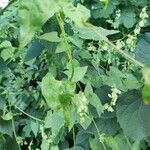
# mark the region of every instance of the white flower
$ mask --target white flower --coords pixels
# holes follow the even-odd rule
[[[8,5],[9,1],[10,0],[0,0],[0,8],[2,8],[2,9],[6,7]]]
[[[134,34],[137,35],[140,33],[141,29],[140,25],[139,27],[138,25],[134,30]]]
[[[142,19],[139,23],[139,25],[140,27],[144,27],[144,21]]]
[[[107,112],[113,112],[115,110],[111,107],[113,106],[109,106],[107,110],[109,111]]]

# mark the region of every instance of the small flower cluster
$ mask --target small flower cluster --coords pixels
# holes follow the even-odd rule
[[[111,24],[112,24],[112,25],[115,29],[119,27],[121,14],[121,10],[119,8],[117,11],[116,9],[115,15],[116,15],[114,20],[111,19],[106,21]]]
[[[103,132],[99,137],[99,139],[100,143],[104,143],[105,141],[105,134]]]
[[[140,20],[136,27],[134,31],[134,34],[137,35],[140,33],[142,27],[144,27],[144,26],[147,21],[148,16],[149,17],[146,11],[147,7],[146,5],[142,10],[140,14]]]
[[[96,51],[96,47],[94,46],[92,42],[90,43],[88,43],[88,48],[87,46],[88,51]]]
[[[126,42],[128,46],[129,47],[131,52],[133,52],[136,46],[137,36],[129,34],[127,40],[126,38]]]
[[[112,93],[107,95],[111,98],[111,100],[110,104],[106,103],[104,106],[104,110],[105,109],[109,112],[113,112],[114,111],[113,106],[117,105],[116,104],[117,98],[118,100],[118,95],[121,94],[121,91],[119,90],[114,86],[112,86],[111,89]]]
[[[118,20],[121,16],[121,10],[119,9],[117,10],[116,11],[116,18],[114,18]]]
[[[80,117],[80,121],[83,122],[85,121],[85,116],[88,112],[88,103],[87,98],[83,95],[80,101],[79,102],[78,112]]]
[[[119,49],[124,47],[125,45],[124,41],[120,40],[117,40],[116,43],[117,48],[119,48]]]
[[[99,49],[100,51],[104,51],[108,50],[108,44],[104,41],[99,41]]]
[[[146,5],[142,10],[139,17],[140,17],[140,21],[139,22],[136,26],[134,30],[134,34],[133,35],[129,34],[127,40],[126,38],[126,43],[128,46],[130,51],[133,52],[134,52],[136,46],[137,40],[137,36],[140,32],[142,27],[144,27],[144,26],[147,21],[148,15],[146,11],[147,7]]]
[[[43,139],[44,140],[48,141],[48,143],[52,144],[53,142],[52,138],[47,135],[46,134],[44,130],[44,126],[42,124],[40,127],[41,135]],[[55,136],[55,135],[54,134],[54,136]]]

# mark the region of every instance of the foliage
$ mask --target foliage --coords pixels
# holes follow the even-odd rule
[[[34,150],[91,150],[119,150],[123,148],[126,150],[147,150],[150,146],[150,69],[150,31],[150,23],[149,19],[150,11],[150,1],[146,0],[62,0],[10,0],[7,5],[0,5],[0,149],[9,150],[19,150],[23,149]]]

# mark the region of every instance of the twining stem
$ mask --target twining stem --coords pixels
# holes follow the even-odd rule
[[[25,112],[17,106],[15,105],[16,110],[17,109],[24,114],[32,119],[37,121],[40,122],[44,123],[44,121],[40,119],[30,115],[31,114],[29,114]]]
[[[68,38],[67,38],[64,26],[64,22],[59,12],[58,14],[57,12],[56,17],[58,22],[61,30],[65,45],[66,46],[66,50],[69,62],[71,63],[72,71],[71,72],[71,76],[69,80],[71,80],[73,78],[74,72],[74,65],[72,59],[73,61],[72,54],[72,50],[70,45],[68,41]]]
[[[113,43],[108,39],[103,36],[102,34],[99,34],[92,24],[88,23],[85,23],[86,26],[91,28],[91,30],[93,30],[100,38],[101,39],[102,39],[114,48],[114,50],[115,50],[125,58],[131,62],[138,65],[138,66],[143,67],[144,67],[144,64],[143,64],[132,57],[123,51],[123,50],[119,48]]]
[[[93,117],[92,116],[92,121],[97,131],[99,137],[100,139],[101,135],[97,125]],[[105,144],[101,141],[101,143],[103,146],[104,150],[106,150],[106,148]]]
[[[63,18],[62,20],[60,13],[57,13],[56,16],[57,19],[61,30],[62,34],[65,44],[65,45],[67,49],[67,53],[69,61],[72,61],[72,52],[71,47],[68,42],[67,37],[65,31]]]

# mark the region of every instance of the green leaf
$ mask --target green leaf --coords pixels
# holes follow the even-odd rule
[[[80,124],[83,128],[85,130],[88,128],[92,121],[92,120],[91,116],[87,115],[84,116],[84,121],[80,121]]]
[[[59,107],[63,107],[62,104],[63,106],[61,99],[62,96],[64,95],[68,95],[67,99],[70,99],[70,96],[74,94],[75,88],[75,84],[71,82],[66,80],[62,81],[57,80],[52,76],[53,75],[49,73],[42,79],[42,82],[41,87],[43,96],[45,97],[46,101],[50,108],[55,109],[57,109]],[[67,104],[68,101],[66,101],[65,100],[64,105]]]
[[[42,44],[37,40],[34,40],[29,47],[27,51],[27,53],[25,57],[25,61],[29,61],[33,59],[41,54],[44,48]]]
[[[57,146],[53,146],[52,145],[51,150],[59,150],[59,147]]]
[[[55,52],[58,53],[65,52],[66,50],[66,46],[64,42],[62,42],[58,43],[58,44]]]
[[[136,22],[136,17],[135,19],[136,15],[134,11],[134,9],[130,8],[126,8],[121,11],[121,13],[122,11],[121,16],[119,20],[122,22],[120,23],[124,23],[122,24],[127,28],[132,28]]]
[[[148,66],[149,67],[144,67],[142,70],[143,77],[144,81],[144,86],[142,91],[143,97],[145,104],[150,104],[150,67]]]
[[[110,118],[108,119],[98,119],[95,121],[100,133],[100,134],[111,135],[115,135],[120,128],[119,124],[118,123],[116,118]],[[91,134],[95,134],[96,135],[98,134],[94,124],[92,123],[86,131]]]
[[[110,35],[118,33],[118,31],[114,30],[108,30],[101,27],[91,26],[93,27],[88,27],[78,28],[76,27],[75,29],[78,33],[79,37],[83,39],[96,40],[94,41],[106,40],[108,35]]]
[[[111,147],[112,150],[120,150],[116,142],[112,136],[110,136],[105,139],[106,141],[105,140],[106,144],[107,145],[110,147]]]
[[[106,18],[110,16],[114,11],[116,8],[116,4],[117,6],[119,2],[116,0],[112,0],[114,1],[109,1],[109,2],[106,8],[106,5],[104,9],[104,6],[101,1],[96,1],[99,3],[93,3],[91,7],[93,9],[91,11],[92,15],[95,19],[100,18]]]
[[[37,136],[37,134],[39,130],[39,123],[37,122],[31,121],[31,129],[35,136],[36,138]]]
[[[142,36],[141,37],[138,42],[136,50],[136,59],[141,62],[145,64],[150,64],[150,33],[146,33]]]
[[[42,142],[41,147],[40,145],[41,150],[49,150],[50,148],[50,144],[49,140],[48,140],[44,138],[43,137]]]
[[[66,16],[72,20],[75,24],[79,26],[83,26],[83,23],[87,21],[90,16],[90,11],[84,6],[80,4],[77,5],[77,7],[74,7],[72,3],[67,3],[69,4],[65,4],[63,8],[63,11]]]
[[[78,147],[80,149],[78,150],[82,150],[82,147],[84,150],[87,149],[88,149],[89,145],[88,146],[89,143],[88,142],[89,138],[91,135],[85,132],[83,131],[85,130],[81,130],[77,133],[76,137],[76,141],[75,141],[77,146],[81,146],[80,148]]]
[[[26,0],[21,0],[19,3],[19,11],[18,11],[20,22],[20,48],[22,48],[28,44],[32,39],[37,31],[40,30],[40,29],[45,22],[50,18],[60,9],[56,1],[54,0],[49,1],[45,0],[41,1],[42,0],[30,0],[27,4]]]
[[[103,113],[103,107],[99,98],[98,97],[93,91],[92,87],[88,84],[87,85],[85,88],[85,91],[84,91],[87,98],[90,104],[95,107],[97,112],[100,118],[102,111]]]
[[[120,125],[123,130],[124,134],[131,138],[132,139],[137,140],[141,140],[147,137],[148,136],[150,136],[150,125],[149,127],[150,121],[150,116],[149,118],[150,111],[150,107],[144,104],[143,102],[141,93],[139,91],[133,90],[122,95],[120,99],[118,101],[116,111],[117,109],[117,118]]]
[[[81,78],[82,80],[85,75],[88,67],[86,66],[82,67],[78,67],[74,68],[74,72],[72,80],[73,82],[77,82],[81,80]]]
[[[40,36],[39,35],[39,39],[45,40],[51,42],[60,42],[61,40],[58,36],[58,32],[53,31],[53,32],[46,33]]]
[[[138,81],[133,75],[133,74],[124,73],[119,70],[118,68],[111,66],[109,71],[107,72],[107,76],[105,75],[100,76],[102,77],[103,84],[105,85],[112,86],[117,86],[115,87],[121,90],[124,91],[135,89],[139,89],[142,86]]]
[[[109,136],[105,138],[105,142],[107,146],[108,146],[113,150],[119,150],[123,148],[126,150],[132,150],[133,148],[129,140],[130,139],[128,139],[121,133],[117,134],[115,137]]]
[[[56,136],[59,132],[59,130],[63,127],[65,122],[64,123],[64,118],[62,113],[60,112],[56,112],[56,110],[53,114],[50,112],[48,112],[46,117],[45,120],[45,128],[51,128],[52,132],[52,134]]]
[[[129,141],[123,134],[119,134],[115,136],[114,139],[117,144],[119,148],[119,150],[123,148],[126,150],[131,150],[131,148],[128,142]],[[128,141],[127,142],[127,140],[128,140]]]
[[[13,114],[10,112],[7,113],[2,115],[1,117],[5,120],[11,120],[13,118]]]
[[[13,57],[14,55],[14,50],[16,50],[12,47],[10,48],[5,49],[1,52],[1,56],[4,60],[4,61],[8,60],[8,59]]]
[[[12,126],[12,121],[10,121],[4,120],[0,118],[0,133],[5,134],[12,136],[13,131]]]
[[[90,138],[89,141],[91,150],[103,150],[103,147],[101,143],[100,142],[99,138],[97,137],[93,138]]]

